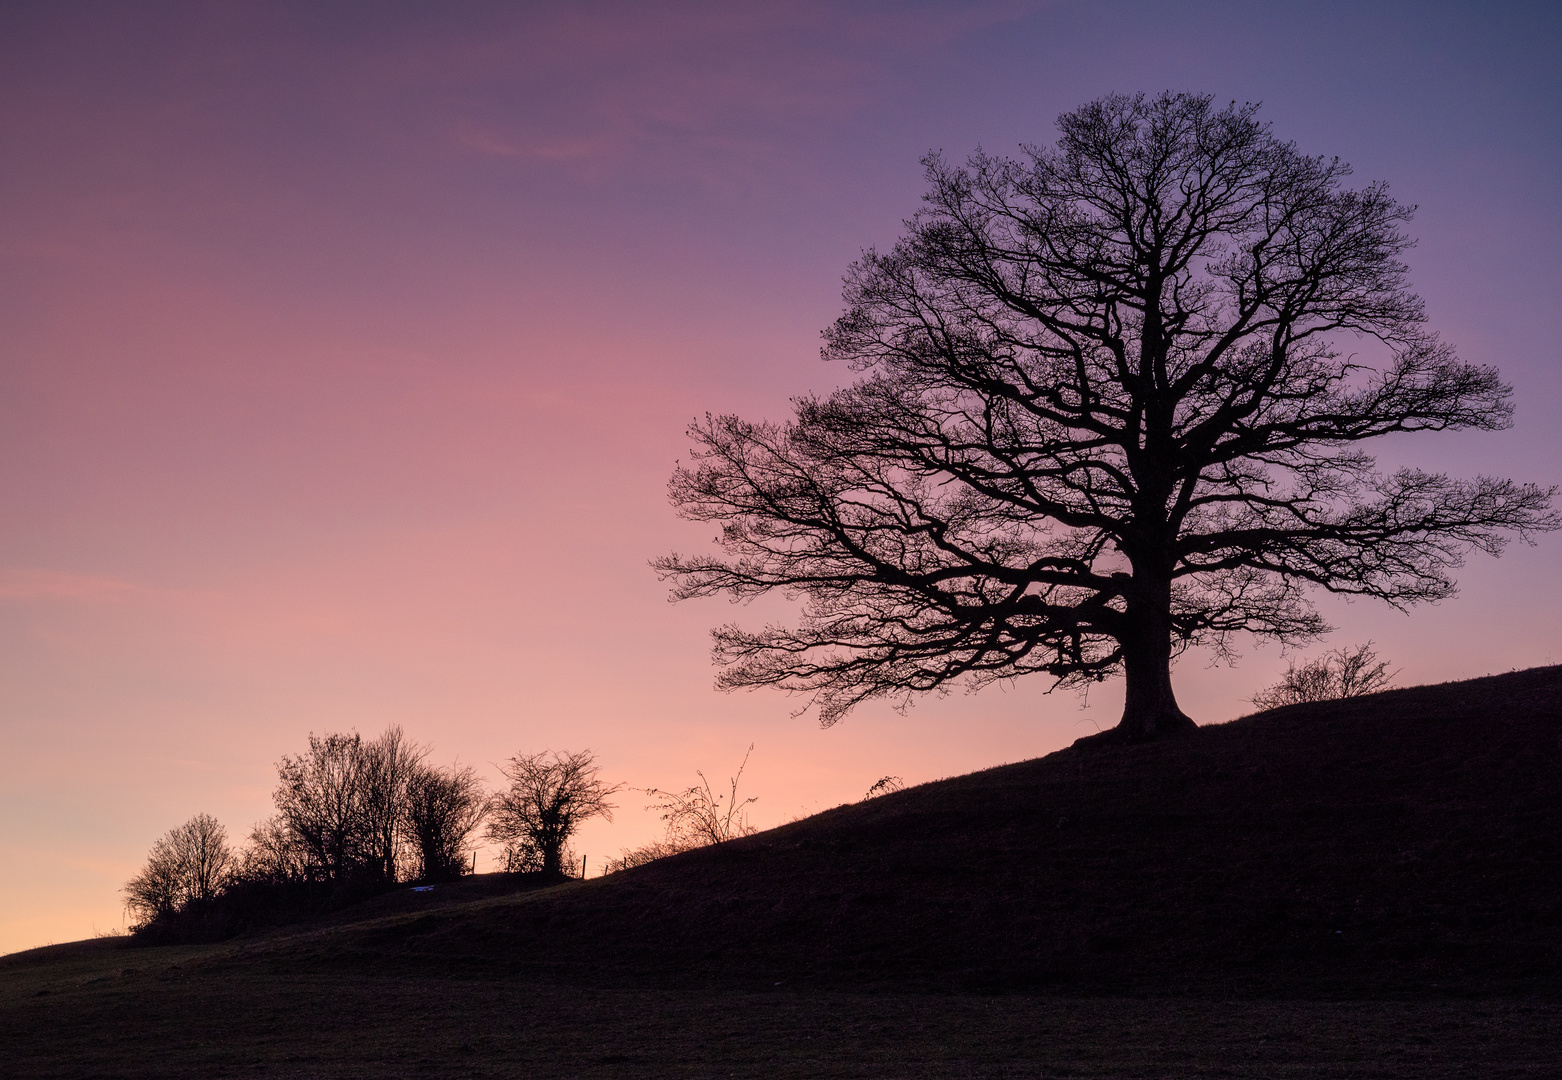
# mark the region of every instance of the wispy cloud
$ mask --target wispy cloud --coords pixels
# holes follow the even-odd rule
[[[601,3],[527,9],[485,27],[483,33],[453,25],[436,40],[382,42],[339,71],[342,96],[366,102],[393,99],[410,105],[404,117],[463,151],[519,163],[550,164],[600,175],[604,169],[673,174],[707,184],[748,186],[796,170],[796,162],[774,150],[784,130],[809,139],[878,100],[907,72],[934,66],[952,41],[987,28],[1027,18],[1046,5],[1035,0],[1001,0],[964,6],[805,2],[783,5],[685,3],[659,6]]]
[[[522,142],[470,120],[462,120],[452,126],[452,139],[457,144],[485,156],[516,160],[565,161],[586,158],[598,155],[611,148],[610,139],[568,138]]]
[[[28,567],[0,567],[0,601],[35,599],[65,599],[91,602],[122,601],[156,594],[158,590],[113,578]]]

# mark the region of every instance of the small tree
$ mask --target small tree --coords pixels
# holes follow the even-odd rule
[[[564,876],[564,847],[581,822],[598,815],[611,820],[614,807],[607,799],[623,785],[609,786],[598,778],[599,769],[590,750],[576,753],[543,752],[530,755],[519,753],[498,768],[510,782],[510,787],[494,796],[485,837],[501,846],[506,870],[536,870],[551,876]]]
[[[369,830],[363,806],[363,761],[361,736],[354,734],[310,735],[307,754],[283,757],[277,765],[280,783],[273,797],[279,816],[307,854],[309,876],[340,882],[362,865],[369,845]]]
[[[420,877],[426,881],[452,880],[466,871],[464,848],[468,838],[478,827],[488,811],[489,800],[473,767],[435,767],[419,764],[412,772],[407,787],[405,825],[409,839],[420,859]]]
[[[1284,678],[1278,683],[1254,695],[1251,702],[1262,711],[1287,705],[1362,696],[1389,688],[1397,672],[1388,672],[1389,662],[1378,660],[1370,641],[1353,649],[1339,648],[1301,666],[1291,662]]]
[[[400,725],[389,727],[377,740],[360,744],[361,763],[358,774],[361,786],[360,810],[363,815],[364,857],[366,870],[371,878],[385,882],[399,881],[407,818],[410,808],[410,786],[429,750],[407,740]]]
[[[145,868],[124,886],[128,906],[137,927],[178,914],[194,903],[211,901],[223,886],[234,863],[233,855],[227,844],[225,828],[211,816],[202,812],[154,842]]]

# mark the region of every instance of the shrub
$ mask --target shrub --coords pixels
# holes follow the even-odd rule
[[[611,873],[641,865],[666,856],[752,834],[758,830],[748,822],[746,808],[758,798],[738,799],[738,785],[753,749],[752,743],[735,775],[729,779],[729,792],[725,797],[715,793],[702,771],[695,771],[701,783],[679,791],[666,791],[654,788],[644,790],[654,801],[646,809],[659,811],[666,826],[665,838],[637,849],[625,850],[618,859],[608,861],[605,872]]]
[[[1293,662],[1280,682],[1254,695],[1250,702],[1262,710],[1294,704],[1346,698],[1367,695],[1389,688],[1398,672],[1388,672],[1389,662],[1378,660],[1370,641],[1353,649],[1341,648],[1325,654],[1314,661],[1298,666]]]

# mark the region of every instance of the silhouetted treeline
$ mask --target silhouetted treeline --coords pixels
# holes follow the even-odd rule
[[[519,753],[500,768],[509,787],[490,795],[472,767],[429,765],[429,748],[409,741],[394,725],[372,741],[355,734],[310,735],[307,752],[279,760],[274,815],[256,824],[240,848],[230,847],[224,827],[208,814],[200,814],[155,842],[146,866],[123,889],[136,935],[150,941],[223,938],[252,928],[298,921],[341,908],[403,884],[449,882],[475,870],[471,837],[486,823],[483,839],[499,845],[504,871],[563,880],[575,863],[567,842],[583,820],[600,815],[611,817],[610,797],[620,786],[602,783],[591,751]]]
[[[409,741],[397,726],[371,741],[356,734],[311,735],[306,753],[284,756],[277,764],[279,784],[273,795],[276,814],[254,826],[247,840],[236,849],[229,845],[225,828],[209,815],[200,814],[155,842],[147,866],[124,887],[134,930],[146,938],[226,937],[247,928],[295,921],[333,910],[403,883],[449,881],[473,870],[469,840],[490,813],[492,801],[472,767],[428,764],[429,748]]]

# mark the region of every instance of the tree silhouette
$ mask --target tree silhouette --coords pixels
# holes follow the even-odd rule
[[[422,879],[426,881],[452,880],[467,870],[464,846],[469,835],[477,829],[488,810],[489,800],[473,767],[436,767],[420,764],[413,771],[408,786],[405,819],[407,831],[419,854]]]
[[[211,815],[201,813],[155,841],[146,866],[123,887],[128,907],[138,927],[182,913],[192,904],[208,902],[214,898],[225,883],[235,861],[227,842],[225,828]]]
[[[366,741],[358,734],[310,735],[308,753],[284,756],[278,764],[279,785],[273,796],[279,819],[302,852],[309,876],[339,882],[352,878],[387,884],[401,879],[409,783],[429,750],[406,739],[400,726],[390,726],[375,740]]]
[[[419,772],[422,761],[429,752],[428,748],[407,740],[400,725],[391,725],[378,739],[360,744],[361,763],[359,773],[362,790],[360,805],[364,817],[365,863],[371,878],[393,883],[400,879],[404,837],[409,833],[410,785]]]
[[[597,778],[599,770],[590,751],[559,753],[517,754],[499,769],[511,783],[509,788],[495,795],[490,806],[490,820],[484,836],[504,848],[504,864],[507,870],[536,870],[552,876],[563,876],[563,848],[580,823],[599,814],[611,821],[614,805],[606,800],[623,785],[609,786]]]
[[[1348,167],[1277,140],[1249,104],[1218,109],[1203,95],[1106,97],[1060,118],[1061,140],[1015,160],[977,154],[962,168],[928,156],[926,201],[890,252],[867,251],[845,275],[846,313],[826,332],[824,354],[863,373],[861,380],[827,397],[801,399],[784,425],[708,416],[691,428],[694,462],[675,471],[670,494],[683,517],[720,524],[722,557],[670,555],[654,563],[679,599],[724,594],[743,601],[775,590],[807,600],[798,625],[714,630],[721,688],[776,686],[809,694],[829,726],[857,703],[1042,672],[1066,686],[1126,673],[1126,703],[1118,733],[1135,740],[1192,727],[1173,696],[1170,661],[1193,643],[1225,652],[1240,632],[1302,642],[1328,629],[1304,596],[1314,586],[1403,606],[1450,596],[1453,570],[1472,547],[1497,554],[1509,536],[1557,527],[1546,489],[1485,477],[1464,481],[1412,468],[1381,474],[1359,443],[1394,433],[1507,427],[1510,392],[1492,368],[1464,363],[1426,327],[1422,302],[1407,289],[1402,226],[1412,214],[1379,183],[1347,189]]]
[[[340,882],[365,868],[374,836],[365,807],[365,759],[361,735],[335,733],[320,737],[310,734],[308,753],[284,756],[278,764],[279,785],[273,796],[278,816],[304,854],[309,876]]]

